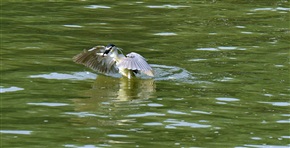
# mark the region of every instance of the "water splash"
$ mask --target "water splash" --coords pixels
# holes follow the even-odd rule
[[[159,65],[155,64],[150,64],[154,71],[155,71],[155,75],[153,79],[158,81],[161,80],[171,80],[184,82],[193,83],[194,78],[190,72],[182,68],[174,66]],[[42,78],[47,79],[66,80],[81,80],[92,79],[96,79],[97,75],[97,74],[90,72],[85,72],[87,71],[83,72],[79,72],[67,73],[68,74],[63,73],[59,73],[55,72],[47,74],[31,75],[28,77],[33,78]],[[109,76],[117,78],[119,78],[122,76],[119,74],[106,74]],[[150,77],[143,74],[137,76],[141,78],[142,79],[150,79]]]
[[[193,80],[194,78],[190,72],[182,68],[181,68],[174,66],[159,65],[155,64],[151,64],[155,72],[155,75],[154,80],[179,80],[183,81],[192,82],[192,78]]]

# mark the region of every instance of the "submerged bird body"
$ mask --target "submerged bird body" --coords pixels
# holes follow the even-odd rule
[[[126,55],[126,56],[122,54],[121,49],[112,44],[107,45],[109,46],[96,46],[91,49],[85,51],[73,57],[74,62],[85,65],[85,66],[90,68],[98,72],[105,73],[118,73],[118,72],[129,79],[135,76],[135,74],[142,72],[143,73],[149,76],[154,76],[153,71],[149,64],[145,61],[147,60],[139,54],[134,52],[132,52]],[[121,53],[117,52],[120,51]]]

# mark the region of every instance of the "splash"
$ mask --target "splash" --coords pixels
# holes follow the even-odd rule
[[[155,73],[155,75],[153,79],[157,81],[170,80],[182,82],[185,82],[192,83],[194,78],[190,72],[182,68],[174,66],[160,65],[154,64],[150,64],[153,69]],[[33,78],[42,78],[47,79],[66,80],[80,80],[95,79],[98,75],[94,73],[85,71],[83,72],[64,73],[60,73],[54,72],[47,74],[31,75],[28,77]],[[152,78],[143,74],[141,74],[136,76],[142,79],[150,79]],[[122,77],[121,76],[120,74],[107,74],[107,76],[118,78]]]

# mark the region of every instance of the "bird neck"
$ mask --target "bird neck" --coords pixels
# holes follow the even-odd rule
[[[120,61],[124,58],[126,57],[122,54],[119,54],[117,49],[115,49],[111,52],[110,57],[111,57],[118,63]]]

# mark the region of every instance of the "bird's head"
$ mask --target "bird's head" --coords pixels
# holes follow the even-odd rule
[[[108,44],[105,48],[105,53],[104,51],[103,55],[107,55],[114,47],[115,49],[115,45],[113,44]]]

